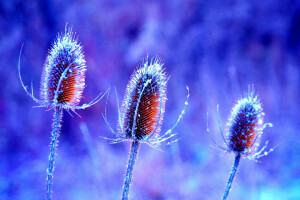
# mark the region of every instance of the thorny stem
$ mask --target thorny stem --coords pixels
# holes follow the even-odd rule
[[[47,200],[51,200],[52,198],[52,192],[53,178],[54,166],[55,152],[58,141],[59,133],[61,125],[62,113],[63,110],[61,106],[56,106],[55,108],[54,119],[52,135],[52,139],[50,145],[50,146],[49,165],[47,171],[47,191],[46,198]]]
[[[139,142],[138,140],[134,140],[132,143],[131,149],[130,150],[130,154],[128,162],[127,170],[125,180],[124,178],[123,192],[122,196],[122,200],[128,200],[130,184],[131,182],[133,169],[135,162],[137,154],[139,147]]]
[[[230,175],[226,188],[223,198],[223,200],[226,200],[228,196],[232,183],[238,167],[241,155],[240,153],[237,153],[235,157],[235,159],[233,167],[231,171]]]

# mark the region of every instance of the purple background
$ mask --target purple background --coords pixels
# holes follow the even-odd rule
[[[178,143],[163,147],[164,152],[157,151],[145,144],[141,145],[134,172],[134,178],[130,193],[131,199],[167,199],[210,200],[221,199],[234,159],[234,154],[224,152],[214,147],[206,131],[206,112],[209,111],[209,126],[218,143],[223,144],[218,128],[216,105],[220,104],[221,123],[225,129],[226,121],[234,104],[247,89],[249,84],[254,84],[256,91],[260,94],[266,116],[264,122],[272,122],[275,127],[265,129],[261,142],[269,141],[269,147],[275,147],[275,151],[256,162],[242,158],[229,198],[233,200],[248,199],[292,200],[300,198],[300,142],[299,138],[300,52],[300,2],[290,0],[280,1],[269,0],[211,1],[182,0],[178,1],[130,1],[122,0],[100,1],[42,1],[2,0],[0,4],[0,186],[0,199],[40,200],[44,198],[53,112],[42,108],[32,108],[37,105],[25,93],[18,78],[17,64],[20,48],[24,44],[21,60],[21,71],[25,83],[29,86],[32,80],[35,95],[39,96],[39,85],[44,61],[51,44],[59,32],[63,32],[66,22],[73,26],[73,30],[78,33],[80,41],[84,48],[87,65],[86,86],[81,103],[89,102],[100,92],[116,86],[119,98],[123,99],[125,88],[134,69],[148,53],[150,57],[157,55],[163,59],[167,73],[172,76],[168,84],[166,112],[162,129],[164,132],[174,124],[183,107],[186,96],[186,84],[190,87],[191,98],[184,117],[175,130],[181,139]],[[111,144],[98,136],[113,137],[101,116],[104,111],[105,99],[90,108],[78,111],[82,118],[64,113],[61,133],[57,153],[54,177],[54,199],[60,200],[99,199],[119,199],[125,173],[130,143]],[[109,121],[116,127],[117,111],[115,94],[111,93],[107,106]],[[84,133],[80,130],[80,123],[85,123],[89,130]]]

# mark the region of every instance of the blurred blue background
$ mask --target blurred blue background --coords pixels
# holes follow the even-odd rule
[[[186,96],[186,84],[190,87],[191,98],[184,117],[175,130],[181,140],[177,143],[163,147],[164,152],[157,151],[145,144],[141,145],[134,172],[134,177],[130,193],[131,199],[179,200],[221,200],[234,159],[234,154],[225,153],[213,146],[206,132],[206,114],[209,110],[209,126],[218,143],[223,144],[218,128],[216,105],[220,105],[221,123],[225,131],[226,122],[232,107],[247,89],[249,84],[254,84],[256,90],[260,95],[266,115],[265,122],[272,122],[275,127],[265,129],[261,142],[269,141],[269,147],[275,147],[275,151],[256,162],[242,158],[229,198],[233,200],[247,199],[256,200],[291,200],[300,199],[300,141],[299,137],[300,53],[300,2],[290,0],[280,1],[268,0],[212,1],[196,0],[134,1],[118,0],[64,1],[2,0],[0,4],[0,193],[0,199],[21,200],[39,200],[44,198],[53,112],[42,108],[32,108],[37,105],[26,95],[19,81],[17,66],[20,47],[24,43],[21,61],[21,71],[24,81],[28,86],[32,80],[35,95],[39,96],[40,79],[45,58],[50,47],[58,32],[63,32],[67,21],[79,36],[79,40],[84,48],[87,65],[86,82],[87,86],[83,94],[82,103],[90,102],[99,92],[117,86],[119,99],[123,99],[125,88],[134,69],[147,54],[151,57],[157,55],[163,59],[167,74],[171,75],[168,85],[166,111],[162,130],[165,131],[174,124],[183,107]],[[98,136],[113,137],[101,116],[104,111],[105,99],[90,108],[78,111],[82,118],[64,112],[63,123],[57,153],[54,177],[54,199],[61,200],[103,199],[107,200],[120,198],[127,162],[130,143],[121,143],[113,145]],[[109,121],[116,127],[117,117],[116,96],[111,92],[107,105]],[[81,131],[79,124],[86,125],[85,131]]]

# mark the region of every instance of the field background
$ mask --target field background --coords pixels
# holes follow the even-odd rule
[[[269,141],[269,147],[275,147],[275,151],[256,162],[242,158],[229,200],[291,200],[300,199],[300,141],[299,137],[300,123],[299,111],[300,105],[300,2],[291,0],[279,1],[270,0],[210,1],[199,0],[129,1],[124,0],[96,1],[46,0],[42,1],[2,0],[0,6],[0,200],[42,200],[45,195],[46,177],[53,110],[48,111],[44,108],[32,108],[37,105],[26,95],[19,81],[17,67],[20,48],[24,44],[21,60],[21,70],[24,82],[29,86],[32,80],[35,95],[39,97],[40,78],[47,53],[58,32],[63,32],[66,22],[72,26],[84,48],[87,66],[86,81],[87,86],[83,94],[82,104],[91,101],[97,94],[115,86],[121,100],[132,72],[145,56],[158,56],[164,60],[167,74],[171,75],[168,85],[166,111],[162,130],[165,131],[174,124],[183,107],[186,96],[186,84],[190,87],[190,100],[184,117],[175,130],[181,140],[177,143],[163,147],[164,152],[157,151],[145,144],[141,145],[134,172],[134,177],[130,193],[131,200],[212,200],[221,199],[234,159],[234,154],[226,153],[214,147],[206,131],[206,114],[209,110],[209,126],[218,143],[223,145],[218,128],[216,105],[220,105],[221,123],[225,132],[226,122],[232,107],[247,89],[249,84],[254,84],[256,90],[260,95],[266,115],[265,122],[272,122],[275,127],[265,129],[261,142]],[[126,167],[130,143],[111,144],[98,136],[113,137],[101,116],[104,111],[105,99],[90,108],[78,111],[82,118],[64,112],[63,123],[57,153],[54,177],[54,200],[114,200],[120,198]],[[111,93],[107,105],[109,121],[115,126],[117,121],[117,108],[115,94]],[[86,125],[87,131],[81,132],[80,125]]]

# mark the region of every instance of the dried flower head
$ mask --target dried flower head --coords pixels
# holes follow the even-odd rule
[[[82,96],[83,90],[85,87],[85,78],[86,66],[82,47],[78,41],[76,34],[72,32],[72,28],[66,25],[65,32],[58,35],[55,41],[50,49],[45,62],[41,80],[41,100],[34,97],[32,85],[31,88],[31,92],[28,91],[22,80],[20,70],[20,61],[23,44],[20,53],[18,67],[20,80],[23,87],[26,92],[36,103],[40,104],[40,107],[50,107],[50,109],[58,106],[75,112],[75,109],[83,109],[91,106],[98,102],[108,91],[108,89],[103,95],[99,94],[92,102],[78,106],[78,105]]]
[[[136,139],[140,140],[147,136],[160,132],[161,125],[163,120],[163,116],[165,108],[166,97],[167,79],[163,69],[162,65],[159,61],[155,61],[149,65],[146,61],[143,67],[141,67],[134,72],[127,86],[124,99],[121,108],[121,118],[119,130],[120,134],[125,134],[127,138]]]
[[[234,152],[238,154],[242,154],[247,155],[248,158],[252,159],[256,159],[267,154],[274,149],[272,149],[268,152],[262,152],[267,148],[268,140],[260,151],[256,151],[259,146],[259,139],[263,133],[264,128],[267,126],[274,126],[270,123],[263,124],[265,114],[262,107],[259,97],[255,93],[253,87],[249,86],[247,95],[243,98],[240,99],[237,103],[232,109],[227,125],[226,133],[227,139],[224,137],[220,123],[220,117],[219,122],[220,131],[222,135],[224,142],[228,148],[224,148],[218,145],[222,149],[230,152]],[[214,140],[212,141],[216,144]]]
[[[49,52],[44,65],[43,73],[41,81],[41,99],[47,104],[61,105],[66,108],[77,106],[79,102],[82,95],[85,84],[85,76],[86,68],[84,56],[81,46],[76,38],[76,35],[73,33],[71,27],[63,34],[59,34],[56,40],[53,44]]]
[[[254,95],[254,91],[252,91],[244,98],[240,99],[237,103],[233,108],[227,126],[228,130],[227,132],[228,148],[232,151],[240,153],[249,153],[250,148],[254,145],[256,137],[263,133],[263,121],[264,113],[262,108],[261,103],[257,95]]]
[[[119,117],[118,124],[118,132],[115,132],[111,127],[107,120],[106,113],[103,116],[107,124],[111,130],[117,137],[116,139],[109,139],[114,143],[120,142],[126,140],[136,140],[147,143],[156,148],[163,142],[168,140],[177,134],[172,134],[172,131],[176,126],[184,114],[185,112],[185,106],[182,111],[175,125],[164,134],[159,136],[165,110],[166,95],[166,91],[168,79],[164,70],[162,62],[158,58],[153,59],[149,62],[147,57],[133,74],[127,86],[124,99],[118,113]],[[184,106],[188,105],[189,92]]]

